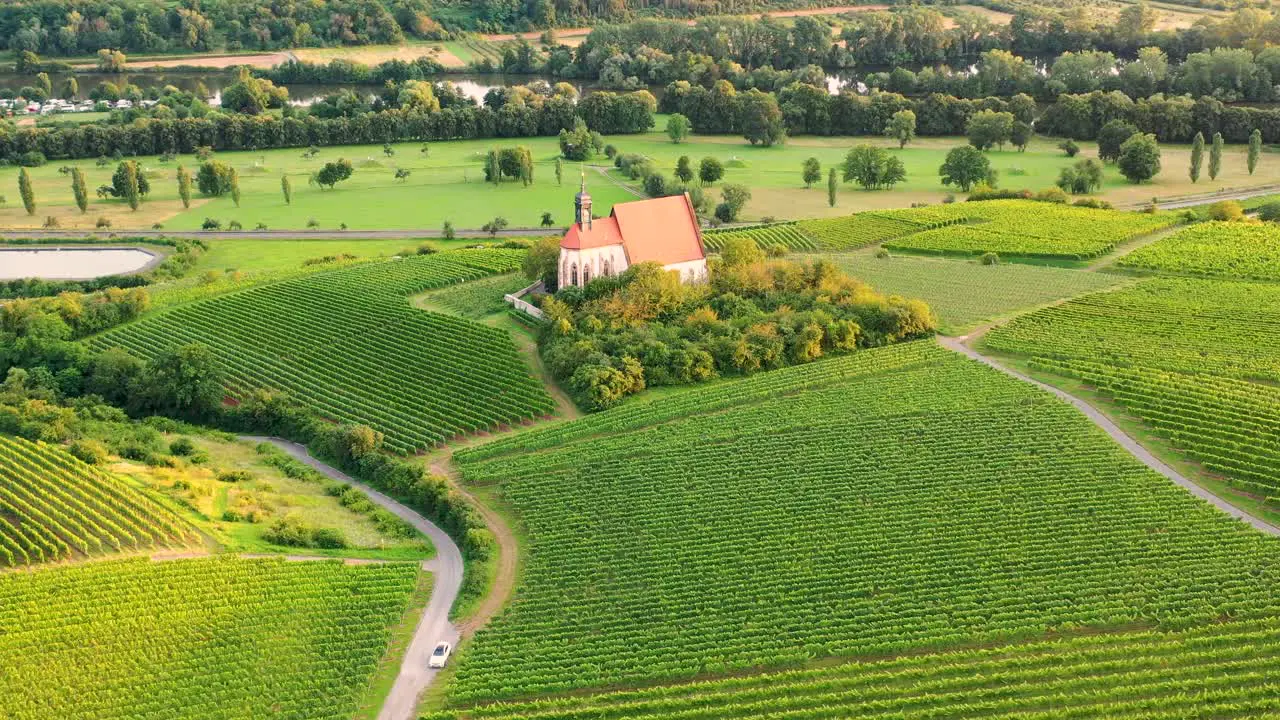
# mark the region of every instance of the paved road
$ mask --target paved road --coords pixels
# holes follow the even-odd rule
[[[360,240],[385,239],[441,239],[439,228],[415,230],[290,230],[194,231],[135,229],[122,229],[113,231],[31,230],[0,230],[0,244],[9,239],[72,239],[94,238],[106,240],[126,241],[130,238],[189,238],[212,239],[337,239]],[[538,236],[563,234],[564,228],[519,228],[502,230],[497,233],[497,238]],[[488,232],[477,230],[457,230],[456,235],[460,238],[487,240],[491,238]]]
[[[1160,209],[1167,210],[1178,209],[1210,204],[1224,200],[1243,200],[1255,197],[1274,194],[1280,194],[1280,186],[1275,185],[1241,190],[1235,190],[1183,198],[1172,198],[1166,201],[1162,199],[1158,204]],[[1136,208],[1143,206],[1147,203],[1138,203],[1128,207]]]
[[[1003,365],[993,359],[981,354],[964,344],[965,338],[938,337],[942,346],[970,357],[1015,378],[1032,384],[1072,404],[1134,457],[1192,494],[1231,516],[1244,521],[1264,533],[1280,536],[1280,529],[1234,506],[1190,480],[1165,463],[1154,456],[1108,418],[1086,402],[1058,388],[1043,383]]]
[[[429,537],[437,549],[437,556],[422,565],[434,574],[435,580],[431,597],[403,659],[402,667],[379,715],[377,720],[410,720],[414,718],[419,697],[439,672],[427,669],[427,660],[438,641],[458,642],[459,632],[449,620],[449,614],[461,586],[463,575],[463,560],[460,550],[445,532],[413,510],[378,491],[313,458],[304,446],[277,438],[246,436],[242,439],[257,442],[268,442],[333,479],[359,488],[374,502],[408,522]]]

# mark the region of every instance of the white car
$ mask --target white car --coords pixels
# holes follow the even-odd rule
[[[451,653],[452,647],[450,643],[446,642],[440,642],[435,648],[430,657],[428,664],[428,669],[440,669],[444,667]]]

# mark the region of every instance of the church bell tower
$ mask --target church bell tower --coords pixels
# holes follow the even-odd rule
[[[585,186],[585,169],[581,174],[581,181],[580,190],[575,197],[575,221],[581,230],[589,230],[592,224],[591,203],[591,197],[587,192]]]

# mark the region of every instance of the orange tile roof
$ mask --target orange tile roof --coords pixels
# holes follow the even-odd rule
[[[695,213],[687,195],[681,195],[650,199],[614,205],[611,217],[593,221],[591,229],[585,230],[574,224],[562,240],[561,247],[568,249],[587,249],[619,244],[623,245],[629,265],[653,260],[664,265],[704,259],[705,253]]]
[[[562,248],[581,250],[623,244],[623,238],[617,220],[611,215],[610,217],[593,220],[589,228],[581,228],[578,224],[574,223],[565,235],[560,244]]]

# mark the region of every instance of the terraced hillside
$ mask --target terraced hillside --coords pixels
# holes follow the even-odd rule
[[[96,351],[118,346],[146,358],[174,345],[199,342],[211,347],[228,375],[227,395],[235,400],[258,388],[277,388],[325,418],[369,425],[386,434],[388,448],[408,454],[462,434],[522,421],[550,413],[555,405],[537,380],[530,375],[506,332],[444,314],[429,313],[409,307],[407,295],[518,269],[522,250],[463,250],[365,264],[258,287],[173,308],[100,335],[91,342]]]
[[[189,544],[198,540],[194,530],[171,512],[152,501],[119,478],[82,463],[60,447],[0,434],[0,567],[46,562],[82,555]]]
[[[1280,560],[1280,544],[1217,512],[1143,467],[1070,407],[1036,389],[924,341],[884,348],[690,391],[497,441],[455,455],[468,482],[497,487],[527,528],[529,557],[519,595],[460,659],[450,709],[479,718],[486,702],[569,693],[589,688],[661,685],[805,665],[822,658],[870,658],[954,651],[975,645],[1004,646],[1101,633],[1121,646],[1135,629],[1166,631],[1213,627],[1227,617],[1270,622],[1280,614],[1280,584],[1265,569]],[[825,684],[857,683],[870,666],[844,670],[792,695],[771,690],[769,681],[744,679],[741,698],[684,701],[680,686],[639,692],[639,698],[667,697],[650,705],[571,709],[593,696],[523,706],[539,717],[665,716],[724,717],[735,703],[784,694],[762,714],[797,704],[798,717],[860,716],[864,694],[903,692],[901,679],[888,689],[826,694]],[[1012,698],[1028,705],[1061,674],[1035,676],[1032,652],[1024,691]],[[1163,702],[1165,686],[1143,676],[1127,691],[1135,702]],[[912,679],[952,682],[942,665],[927,663]],[[1255,654],[1265,654],[1273,629],[1256,638]]]
[[[386,645],[390,626],[401,618],[416,581],[416,563],[348,566],[335,562],[289,562],[281,560],[248,560],[225,557],[156,562],[143,559],[89,563],[68,567],[0,574],[0,709],[0,717],[12,720],[165,718],[175,720],[224,720],[271,717],[317,720],[349,720]]]
[[[1017,319],[985,336],[984,345],[994,351],[1029,358],[1033,367],[1083,381],[1139,419],[1204,469],[1243,491],[1280,508],[1280,395],[1274,387],[1280,376],[1280,284],[1165,278],[1154,278],[1122,290],[1091,295]]]

